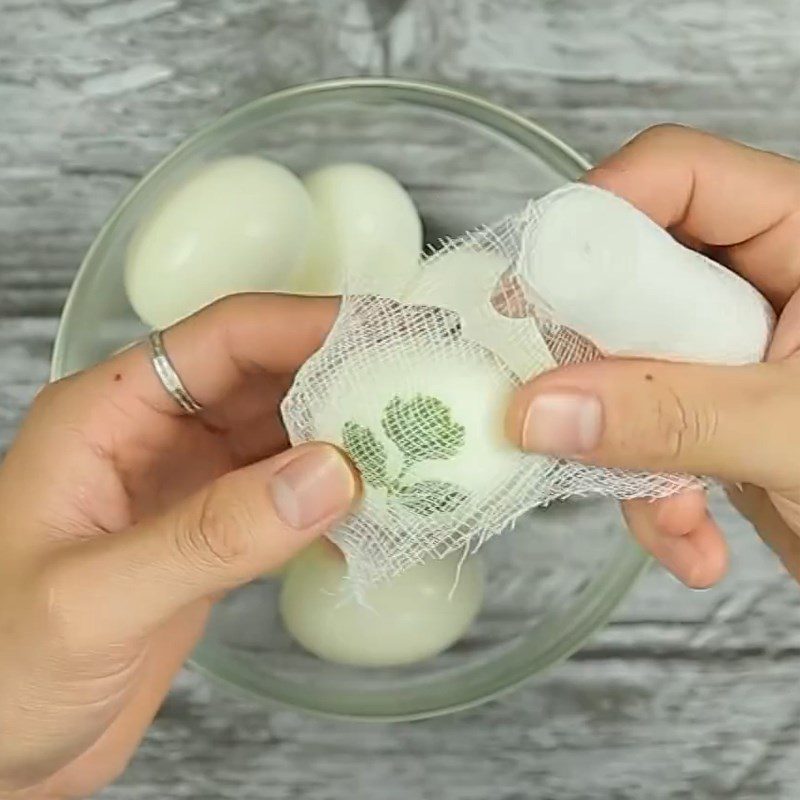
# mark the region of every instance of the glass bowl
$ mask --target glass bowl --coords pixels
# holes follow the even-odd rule
[[[521,207],[526,201],[580,175],[589,165],[579,154],[532,122],[482,99],[441,86],[383,79],[349,79],[302,86],[273,94],[234,111],[188,140],[145,177],[112,214],[87,254],[66,303],[55,345],[52,374],[55,379],[89,366],[146,332],[129,307],[123,285],[124,253],[131,233],[156,199],[204,162],[226,155],[259,153],[301,173],[329,162],[348,160],[370,162],[395,175],[409,190],[421,212],[428,244],[495,220]],[[560,503],[525,515],[513,529],[491,539],[482,551],[487,569],[486,600],[477,620],[459,644],[435,658],[404,668],[359,669],[322,662],[300,650],[283,631],[277,612],[278,579],[265,578],[235,592],[218,605],[192,661],[200,671],[265,700],[313,712],[357,719],[413,719],[444,713],[489,699],[572,654],[607,618],[647,563],[647,558],[627,536],[616,504],[601,498]]]

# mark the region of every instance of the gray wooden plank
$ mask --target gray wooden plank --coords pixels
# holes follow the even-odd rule
[[[446,798],[465,800],[540,798],[583,800],[590,798],[769,798],[794,796],[799,710],[794,695],[798,661],[718,660],[709,663],[615,660],[571,662],[528,687],[480,709],[421,723],[363,726],[305,717],[289,711],[272,712],[268,718],[256,704],[221,696],[189,675],[180,680],[128,774],[101,797],[142,800],[162,797],[344,800]],[[762,691],[752,691],[756,679]]]
[[[0,318],[0,455],[7,449],[26,410],[38,389],[47,382],[49,375],[49,365],[52,342],[57,322],[52,318],[23,318]]]
[[[391,24],[392,74],[420,75],[473,89],[527,113],[595,157],[607,153],[644,126],[663,120],[688,123],[795,155],[800,151],[795,132],[799,89],[797,39],[800,28],[800,13],[793,0],[772,0],[766,3],[658,2],[563,0],[532,4],[522,0],[478,0],[466,4],[455,0],[410,0]]]

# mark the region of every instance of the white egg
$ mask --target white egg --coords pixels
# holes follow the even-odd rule
[[[402,298],[405,303],[427,305],[452,310],[460,316],[462,338],[478,343],[499,358],[521,379],[525,380],[556,365],[535,320],[529,315],[524,298],[520,292],[510,290],[509,284],[498,294],[501,279],[508,271],[509,261],[496,253],[476,251],[465,246],[451,251],[436,255],[425,262],[419,278],[410,284]],[[501,314],[491,301],[494,296],[498,298],[507,315]]]
[[[314,294],[341,294],[346,289],[352,293],[383,293],[392,296],[399,292],[418,271],[422,240],[422,225],[413,201],[401,184],[389,174],[370,165],[353,163],[328,165],[305,176],[303,182],[313,202],[316,216],[316,227],[309,257],[304,271],[292,287],[293,291]]]
[[[237,292],[280,290],[290,274],[305,262],[313,219],[312,203],[300,180],[283,166],[255,156],[224,158],[204,167],[166,196],[136,230],[129,245],[125,270],[125,285],[130,302],[141,319],[151,326],[165,327],[223,296]]]
[[[392,580],[369,588],[362,603],[356,602],[347,591],[346,563],[337,548],[326,540],[314,544],[290,565],[283,583],[280,598],[280,610],[284,625],[292,637],[307,650],[320,658],[347,665],[377,667],[410,664],[433,656],[445,650],[463,636],[480,610],[483,596],[483,573],[481,561],[475,556],[464,562],[458,575],[459,554],[414,566]]]
[[[386,454],[386,474],[389,479],[403,478],[405,485],[431,480],[446,482],[471,495],[485,494],[518,472],[524,455],[507,440],[504,430],[505,414],[514,389],[513,381],[486,352],[465,346],[433,355],[423,343],[411,340],[393,352],[382,351],[342,370],[338,382],[331,387],[324,406],[315,414],[316,438],[336,444],[348,451],[364,475],[365,497],[379,506],[387,502],[388,494],[359,463],[359,456],[346,441],[345,427],[349,422],[368,429]],[[462,429],[461,444],[448,457],[424,458],[408,464],[396,437],[389,436],[385,425],[387,410],[393,402],[414,403],[420,398],[433,398],[437,408],[447,414],[445,429]],[[431,430],[428,409],[411,406],[400,420],[406,440],[425,436]]]

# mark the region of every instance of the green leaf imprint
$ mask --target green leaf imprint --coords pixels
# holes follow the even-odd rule
[[[407,462],[414,463],[426,460],[437,460],[453,458],[463,446],[465,439],[465,428],[453,420],[449,407],[436,397],[419,394],[407,400],[395,396],[386,407],[382,416],[382,426],[385,433],[397,446],[403,454]]]
[[[387,471],[387,454],[383,445],[368,427],[349,421],[343,426],[343,443],[345,449],[359,470],[365,482],[373,487],[385,487],[389,481]]]
[[[388,475],[388,452],[371,429],[352,421],[345,423],[343,430],[344,447],[361,473],[365,482],[373,487],[386,489],[389,495],[411,511],[422,516],[456,511],[468,498],[468,494],[456,485],[441,480],[424,480],[408,484],[405,479],[417,463],[428,460],[452,459],[465,444],[465,428],[453,419],[449,407],[436,397],[419,394],[405,400],[395,396],[385,407],[381,421],[383,431],[402,453],[403,461],[398,474],[393,479]]]
[[[424,517],[436,513],[455,511],[468,499],[468,495],[456,485],[436,480],[425,480],[401,489],[397,496],[400,503],[412,511]]]

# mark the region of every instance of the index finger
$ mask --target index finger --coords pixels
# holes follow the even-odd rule
[[[218,301],[165,331],[163,335],[165,350],[187,390],[200,405],[210,408],[219,403],[254,375],[291,375],[322,345],[337,315],[339,303],[334,297],[306,297],[272,294],[240,294]],[[140,346],[128,349],[73,379],[84,398],[97,390],[130,410],[132,404],[169,415],[179,416],[185,413],[159,382],[146,348]]]
[[[586,175],[584,180],[607,189],[629,201],[661,225],[679,236],[721,249],[722,260],[761,291],[777,308],[781,309],[800,285],[800,250],[796,245],[800,238],[800,163],[787,158],[677,125],[661,125],[645,131]]]

